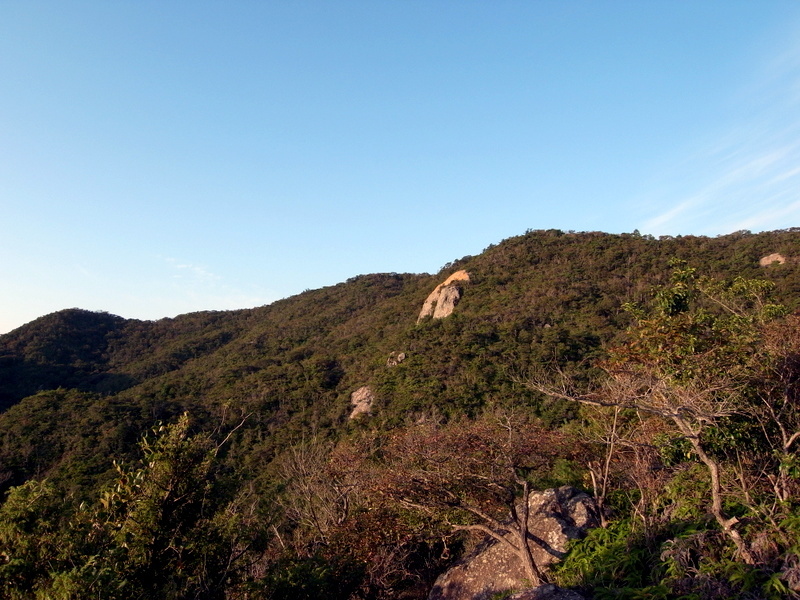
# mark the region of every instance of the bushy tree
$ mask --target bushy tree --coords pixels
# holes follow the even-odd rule
[[[10,598],[30,597],[31,592],[42,598],[98,597],[107,599],[152,598],[224,598],[245,577],[244,564],[257,546],[261,532],[256,517],[255,500],[225,485],[216,460],[220,447],[206,434],[191,435],[187,414],[173,424],[160,426],[140,443],[143,457],[138,467],[117,466],[118,476],[114,485],[102,493],[96,503],[71,504],[50,483],[33,481],[12,489],[0,512],[0,584]]]

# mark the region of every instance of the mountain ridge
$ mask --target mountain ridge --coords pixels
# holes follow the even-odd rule
[[[800,284],[786,274],[795,274],[795,263],[759,266],[760,258],[779,252],[787,256],[800,255],[796,230],[757,234],[741,233],[711,238],[696,236],[652,238],[635,234],[574,233],[549,230],[529,232],[490,246],[478,256],[468,256],[447,265],[437,274],[374,274],[357,276],[339,284],[309,291],[257,308],[222,311],[202,311],[154,321],[145,321],[71,308],[46,315],[0,337],[0,361],[6,377],[0,383],[0,410],[33,392],[58,387],[104,392],[120,391],[125,377],[136,384],[173,370],[190,360],[197,360],[233,343],[245,355],[249,345],[279,354],[282,346],[297,351],[321,332],[357,347],[357,338],[371,337],[368,310],[379,305],[395,306],[395,316],[384,314],[376,328],[389,328],[396,336],[400,330],[412,331],[424,301],[441,282],[459,270],[469,270],[472,280],[456,313],[481,320],[518,321],[515,326],[531,330],[531,320],[538,326],[569,319],[568,314],[592,303],[598,328],[619,327],[617,312],[624,301],[639,299],[667,270],[667,257],[686,255],[711,275],[773,276],[784,294],[800,291]],[[37,386],[19,384],[27,369],[36,371],[40,380]],[[397,344],[374,342],[387,357]],[[588,272],[594,262],[604,275]]]

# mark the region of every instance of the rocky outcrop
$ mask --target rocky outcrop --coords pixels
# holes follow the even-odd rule
[[[394,367],[398,365],[403,362],[406,358],[406,354],[403,352],[392,352],[387,360],[387,367]]]
[[[455,285],[449,285],[442,288],[439,292],[435,307],[432,316],[435,320],[449,316],[453,311],[461,296],[461,288]]]
[[[530,511],[529,531],[533,539],[529,542],[535,562],[543,571],[565,555],[569,541],[583,536],[588,529],[599,525],[596,504],[590,496],[572,487],[565,486],[560,488],[531,493],[529,501]],[[490,539],[480,544],[473,553],[463,559],[437,579],[428,600],[489,600],[493,595],[526,587],[524,567],[519,558],[503,544]]]
[[[437,286],[427,298],[424,303],[418,318],[418,322],[424,318],[429,316],[435,319],[439,319],[449,316],[453,311],[461,297],[462,289],[458,283],[470,281],[470,276],[466,271],[461,270],[452,274],[443,282]]]
[[[769,255],[762,257],[759,262],[760,266],[765,267],[773,264],[774,263],[782,264],[786,263],[786,257],[778,253],[774,253]]]
[[[354,407],[350,415],[350,420],[361,414],[369,414],[375,401],[375,397],[373,392],[369,386],[364,386],[351,393],[351,403]]]

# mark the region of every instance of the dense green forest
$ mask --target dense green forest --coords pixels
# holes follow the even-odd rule
[[[196,313],[147,323],[73,308],[48,315],[0,337],[0,596],[6,598],[310,598],[425,599],[436,577],[480,540],[475,504],[494,522],[505,520],[524,491],[569,484],[590,492],[602,509],[602,525],[574,544],[566,558],[542,578],[595,598],[800,598],[800,389],[800,229],[755,234],[744,232],[716,237],[530,231],[447,265],[437,275],[368,274],[254,309]],[[469,273],[453,315],[417,320],[425,299],[447,276],[462,269]],[[351,419],[353,391],[368,386],[375,400],[368,412]]]

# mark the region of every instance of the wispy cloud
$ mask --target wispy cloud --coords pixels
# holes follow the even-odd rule
[[[687,200],[659,215],[650,219],[645,226],[645,231],[658,231],[667,226],[678,218],[688,210],[690,210],[696,201],[688,198]]]
[[[165,258],[166,262],[170,265],[174,272],[172,276],[174,279],[191,280],[195,282],[202,282],[206,283],[220,280],[221,278],[207,269],[206,267],[194,264],[183,262],[173,258]]]
[[[659,190],[644,200],[651,209],[651,216],[645,219],[640,228],[649,233],[662,234],[691,233],[712,235],[745,229],[758,230],[778,229],[800,225],[800,45],[796,45],[766,67],[759,78],[742,99],[741,113],[745,115],[726,132],[697,151],[686,161],[669,169],[667,181],[658,183]]]
[[[168,295],[170,304],[182,312],[190,312],[202,310],[229,310],[264,305],[277,299],[277,295],[249,283],[232,282],[212,271],[206,266],[194,262],[168,257],[162,259],[168,267]]]

